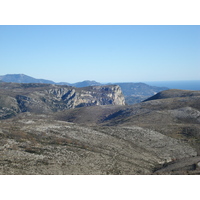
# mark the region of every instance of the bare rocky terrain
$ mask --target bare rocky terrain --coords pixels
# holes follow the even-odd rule
[[[130,106],[125,105],[124,98],[119,86],[94,86],[82,88],[77,88],[66,86],[59,86],[47,84],[26,84],[0,83],[0,114],[1,118],[0,123],[0,174],[125,174],[200,174],[200,95],[198,91],[169,90],[161,92],[144,102]]]
[[[36,120],[30,115],[17,117],[19,119],[9,119],[0,122],[0,134],[1,140],[0,161],[1,165],[0,170],[0,174],[149,174],[153,173],[155,169],[167,163],[180,159],[194,157],[198,155],[195,149],[183,142],[148,129],[144,129],[136,126],[132,127],[103,127],[99,126],[91,127],[82,126],[72,123],[48,119],[44,116],[37,116]]]

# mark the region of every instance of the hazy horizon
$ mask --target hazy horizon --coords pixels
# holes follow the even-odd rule
[[[45,80],[52,81],[56,84],[61,83],[71,84],[75,84],[79,82],[90,81],[95,81],[101,84],[109,84],[126,83],[144,83],[151,86],[164,87],[166,87],[170,89],[175,89],[192,90],[200,90],[200,80],[189,80],[171,81],[143,81],[133,82],[135,81],[129,82],[122,82],[118,81],[114,82],[99,82],[95,80],[80,80],[76,82],[70,82],[66,81],[56,82],[54,80],[48,79],[44,79]],[[29,75],[23,74],[6,74],[9,75],[23,75],[27,76]],[[29,76],[29,77],[34,78],[36,77]],[[5,75],[0,75],[0,77],[3,76]],[[43,79],[42,76],[40,79]],[[1,77],[0,79],[1,81]]]
[[[196,80],[169,80],[153,81],[144,81],[146,80],[140,81],[120,81],[110,82],[112,81],[103,82],[92,79],[88,80],[90,79],[85,79],[79,80],[75,82],[70,82],[66,80],[56,81],[54,81],[54,79],[39,77],[34,77],[30,75],[22,73],[16,73],[11,74],[0,74],[0,78],[1,76],[10,75],[23,75],[28,76],[32,78],[41,79],[52,81],[56,83],[63,82],[74,83],[86,81],[94,81],[98,82],[102,84],[111,83],[141,83],[139,82],[144,83],[159,83],[176,82],[200,82],[200,79]]]

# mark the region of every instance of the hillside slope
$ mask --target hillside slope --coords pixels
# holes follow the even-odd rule
[[[146,101],[161,99],[174,98],[185,97],[189,97],[200,96],[200,91],[183,90],[176,89],[170,89],[172,90],[168,90],[157,93],[159,94],[154,95],[151,97],[145,100]]]
[[[154,131],[137,127],[102,127],[98,126],[92,127],[87,127],[78,125],[71,123],[58,121],[49,119],[45,116],[41,116],[37,115],[37,118],[27,113],[16,118],[0,121],[0,134],[1,140],[0,163],[2,167],[0,169],[0,174],[127,174],[152,174],[157,168],[177,159],[189,158],[197,155],[196,151],[187,144],[176,139],[171,138]]]
[[[124,97],[121,90],[118,86],[93,86],[79,89],[68,86],[60,86],[48,84],[35,84],[31,83],[27,84],[7,83],[0,83],[0,119],[8,118],[22,112],[43,113],[56,112],[58,111],[80,107],[95,105],[124,105],[125,103]]]
[[[145,129],[156,131],[164,135],[178,140],[184,142],[188,144],[196,150],[198,156],[200,156],[200,96],[198,91],[194,91],[171,90],[165,91],[160,94],[156,95],[151,99],[155,100],[149,100],[142,103],[129,106],[113,106],[112,108],[109,106],[94,106],[90,107],[71,110],[70,114],[66,111],[56,113],[55,118],[61,120],[75,122],[81,124],[87,124],[91,126],[95,126],[95,124],[112,127],[141,127]],[[194,159],[188,159],[187,162],[177,161],[165,170],[158,171],[158,173],[176,174],[180,174],[195,173],[193,166],[195,166]],[[180,168],[182,162],[185,167],[184,168]],[[157,96],[161,96],[160,100]],[[168,167],[168,164],[164,165]],[[168,169],[174,169],[171,171]],[[79,116],[84,116],[84,118]]]

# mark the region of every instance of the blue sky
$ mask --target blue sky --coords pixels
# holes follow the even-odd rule
[[[99,82],[132,82],[190,80],[200,80],[200,26],[138,26],[134,25],[128,26],[60,26],[0,26],[0,75],[22,73],[37,78],[43,78],[59,82],[63,81],[72,83],[85,80],[95,80]]]

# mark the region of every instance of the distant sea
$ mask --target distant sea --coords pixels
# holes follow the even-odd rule
[[[144,82],[147,84],[153,86],[164,87],[168,87],[170,89],[175,89],[192,90],[200,90],[200,80],[194,81],[195,80],[191,81],[162,81],[148,82]]]

